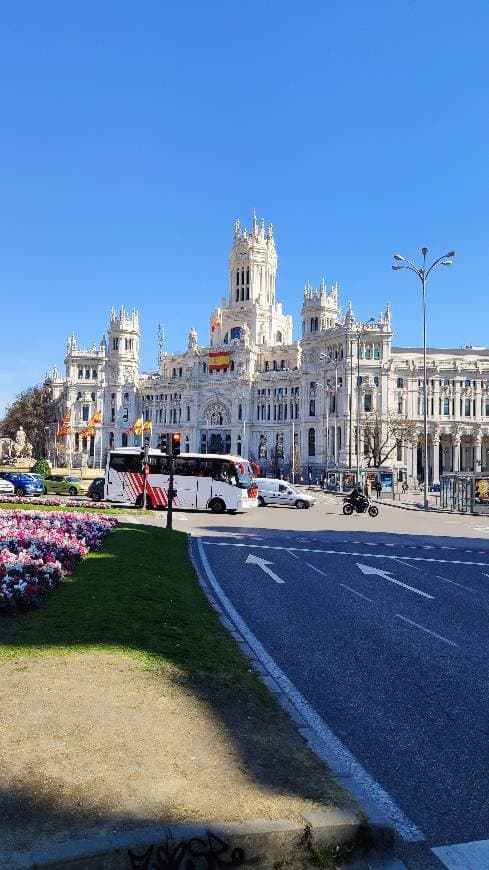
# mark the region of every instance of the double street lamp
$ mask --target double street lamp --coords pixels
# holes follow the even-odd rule
[[[360,342],[363,335],[367,331],[369,324],[374,323],[376,318],[372,317],[364,323],[358,323],[355,329],[357,340],[357,369],[356,418],[356,467],[357,485],[360,481],[360,428],[361,394],[360,361]]]
[[[424,246],[421,250],[423,258],[423,265],[417,266],[411,261],[399,254],[393,255],[397,263],[391,266],[393,270],[408,269],[416,274],[421,281],[422,289],[423,324],[423,404],[424,444],[424,510],[428,510],[428,493],[429,473],[428,450],[427,415],[427,373],[426,350],[426,284],[428,277],[433,270],[440,266],[451,266],[455,251],[451,251],[434,261],[430,266],[426,267],[426,259],[428,252],[428,248]]]

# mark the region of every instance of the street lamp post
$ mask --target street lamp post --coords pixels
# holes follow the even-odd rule
[[[408,269],[416,274],[421,281],[422,289],[423,324],[423,402],[424,452],[424,511],[428,510],[428,493],[429,473],[428,450],[427,413],[427,372],[426,349],[426,283],[429,275],[433,269],[439,266],[451,266],[455,251],[451,251],[436,260],[428,267],[426,265],[426,257],[428,253],[428,248],[424,246],[421,250],[423,258],[423,262],[422,266],[416,266],[413,262],[398,254],[394,254],[394,259],[399,262],[391,266],[393,270]]]
[[[360,362],[360,343],[362,336],[366,331],[367,326],[375,321],[375,318],[371,317],[366,323],[358,324],[356,329],[357,341],[357,383],[356,400],[357,404],[356,413],[356,464],[357,484],[360,480],[360,413],[361,397]]]

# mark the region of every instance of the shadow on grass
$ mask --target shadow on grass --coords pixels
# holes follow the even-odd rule
[[[143,666],[171,681],[206,705],[212,720],[217,723],[247,780],[269,793],[325,805],[352,805],[329,777],[320,763],[311,755],[289,719],[277,706],[209,605],[201,589],[188,555],[186,535],[156,527],[120,524],[106,539],[101,549],[90,554],[73,575],[45,599],[43,607],[18,616],[1,616],[0,621],[0,659],[78,652],[89,650],[127,653],[137,658]],[[57,830],[64,825],[63,809],[60,805]],[[34,817],[24,818],[24,824],[34,824],[37,811],[34,803]],[[13,785],[9,796],[14,805],[18,797]],[[19,797],[25,802],[30,797],[25,794]],[[171,814],[162,821],[172,821]],[[77,817],[76,808],[69,812]]]

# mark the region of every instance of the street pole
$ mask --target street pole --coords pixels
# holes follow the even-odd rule
[[[350,339],[350,378],[349,401],[349,457],[348,466],[351,471],[352,465],[352,413],[353,409],[352,405],[353,393],[353,341],[351,336]]]
[[[329,402],[330,400],[329,385],[328,388],[325,392],[326,414],[326,470],[326,482],[328,478],[329,462]]]
[[[167,517],[166,528],[172,530],[173,499],[174,491],[173,493],[174,477],[174,458],[171,450],[169,456],[169,479],[168,494]]]
[[[427,406],[427,334],[426,311],[426,257],[428,250],[426,247],[422,249],[423,257],[423,266],[421,279],[422,285],[423,326],[423,429],[424,453],[424,511],[428,510],[429,469],[428,452]]]
[[[362,333],[361,329],[357,334],[357,383],[356,400],[357,404],[356,415],[357,422],[356,443],[356,462],[357,468],[356,472],[357,476],[357,485],[360,481],[360,401],[361,397],[360,384],[360,338]]]
[[[423,258],[423,264],[420,268],[411,261],[399,254],[394,254],[394,259],[399,262],[391,266],[393,270],[407,269],[414,272],[421,281],[422,289],[423,329],[423,431],[424,466],[423,472],[424,480],[424,510],[428,511],[429,467],[428,455],[427,406],[427,363],[426,354],[427,350],[426,305],[426,283],[431,271],[439,266],[452,266],[452,259],[456,252],[452,251],[436,260],[427,268],[426,263],[426,257],[429,251],[428,247],[423,247],[421,251]]]
[[[295,427],[294,416],[292,419],[292,480],[293,486],[295,483]]]

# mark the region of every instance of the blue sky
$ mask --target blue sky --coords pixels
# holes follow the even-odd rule
[[[429,291],[429,343],[441,346],[489,345],[486,261],[488,246],[489,8],[486,2],[314,2],[178,3],[86,0],[79,3],[21,1],[1,7],[0,82],[2,120],[0,142],[0,297],[1,301],[0,410],[23,388],[42,379],[54,362],[62,368],[66,340],[73,327],[84,346],[101,339],[111,305],[139,306],[143,333],[142,368],[155,366],[157,322],[164,322],[169,352],[184,348],[189,327],[195,325],[204,344],[208,336],[208,313],[227,291],[227,260],[236,216],[248,226],[253,209],[274,224],[279,257],[278,295],[295,320],[296,336],[304,281],[338,281],[343,306],[351,297],[357,316],[366,319],[392,303],[396,345],[421,343],[419,288],[413,274],[391,272],[392,252],[414,256],[425,243],[435,256],[456,248],[455,268],[435,273]]]

